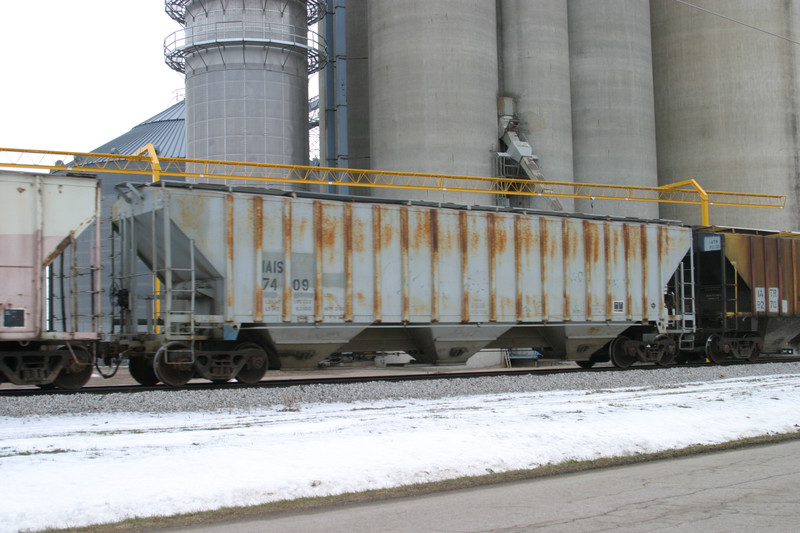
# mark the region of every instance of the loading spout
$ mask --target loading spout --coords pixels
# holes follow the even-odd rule
[[[546,180],[537,163],[530,144],[520,138],[518,134],[514,129],[506,129],[501,139],[507,147],[506,151],[509,157],[519,164],[526,177],[532,181],[537,182]],[[563,211],[563,207],[557,197],[546,196],[551,209],[555,211]],[[534,191],[539,193],[550,192],[541,185],[534,185]],[[514,121],[510,121],[507,127],[511,128],[515,125]]]

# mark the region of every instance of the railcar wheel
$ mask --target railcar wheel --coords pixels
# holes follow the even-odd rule
[[[88,381],[92,375],[93,367],[92,356],[88,349],[82,345],[76,345],[71,347],[74,354],[74,358],[71,357],[63,369],[58,374],[53,382],[58,388],[69,390],[77,390],[83,387]],[[66,346],[61,349],[70,350]]]
[[[154,368],[152,363],[148,361],[146,357],[142,356],[138,357],[131,357],[129,360],[128,369],[131,376],[135,381],[141,385],[150,387],[156,385],[159,381],[159,380],[155,373]]]
[[[761,348],[758,343],[756,343],[750,355],[747,359],[751,362],[755,362],[759,360],[761,353]],[[744,337],[747,339],[748,338],[756,337],[756,335],[752,334],[748,334]]]
[[[176,342],[171,342],[161,348],[156,352],[153,363],[153,367],[155,374],[159,380],[167,385],[175,387],[180,387],[186,384],[194,376],[192,357],[188,347],[182,343]]]
[[[255,349],[259,351],[261,355],[255,355],[251,356],[236,376],[236,380],[242,383],[249,384],[254,384],[259,382],[265,374],[268,368],[268,360],[266,352],[259,346],[254,343],[244,343],[237,346],[235,350],[251,349]]]
[[[678,353],[677,344],[674,339],[666,335],[659,335],[653,340],[658,344],[659,350],[663,355],[657,362],[658,365],[663,366],[668,366],[674,362]]]
[[[630,353],[626,346],[630,340],[630,339],[624,336],[619,336],[612,342],[609,348],[609,355],[612,363],[615,367],[623,369],[628,368],[634,363],[636,359],[635,354]]]
[[[588,360],[586,361],[575,361],[577,365],[581,368],[585,369],[589,369],[593,367],[595,363],[594,361]]]
[[[706,355],[709,360],[716,364],[720,364],[726,361],[728,355],[721,346],[721,339],[719,335],[714,334],[709,336],[706,342],[705,349]]]

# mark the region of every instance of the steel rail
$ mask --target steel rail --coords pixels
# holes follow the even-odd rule
[[[386,375],[380,374],[353,376],[321,376],[312,378],[296,378],[266,379],[254,384],[246,384],[233,381],[225,383],[195,382],[179,387],[169,387],[164,385],[146,386],[134,384],[86,386],[78,390],[44,389],[37,388],[15,389],[0,389],[0,397],[89,394],[98,395],[121,393],[192,390],[196,391],[228,389],[277,388],[311,385],[353,384],[374,382],[432,381],[450,379],[469,379],[502,376],[526,376],[580,373],[623,372],[639,370],[650,371],[667,370],[671,368],[723,367],[730,366],[795,362],[800,362],[800,357],[765,357],[755,362],[741,360],[721,363],[695,362],[671,365],[665,367],[653,364],[635,365],[625,369],[620,369],[613,366],[600,366],[587,369],[576,367],[521,367],[514,369],[503,368],[474,371],[459,371],[430,373],[420,369],[418,373]],[[415,368],[405,368],[406,371],[413,372]]]

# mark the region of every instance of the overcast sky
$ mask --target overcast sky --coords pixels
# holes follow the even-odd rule
[[[181,27],[164,12],[164,0],[37,0],[32,2],[4,1],[0,23],[0,65],[2,72],[0,87],[0,146],[4,147],[75,151],[89,151],[120,135],[178,101],[183,96],[183,76],[173,71],[163,62],[163,42],[165,37]]]

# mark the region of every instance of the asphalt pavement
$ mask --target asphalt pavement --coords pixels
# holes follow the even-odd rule
[[[284,533],[317,531],[359,533],[402,532],[571,532],[725,532],[747,531],[796,532],[800,523],[800,439],[782,443],[590,471],[504,484],[354,505],[340,506],[305,512],[266,515],[262,518],[174,530],[218,533],[277,532]]]

